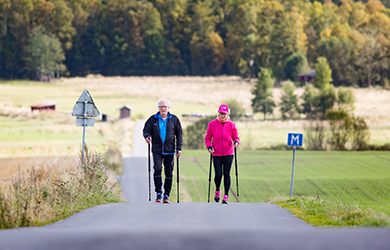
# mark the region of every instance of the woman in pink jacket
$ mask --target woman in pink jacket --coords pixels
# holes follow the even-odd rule
[[[213,120],[208,124],[207,133],[205,139],[206,146],[209,152],[213,157],[215,176],[214,180],[216,185],[215,198],[214,197],[215,202],[219,202],[221,194],[220,187],[223,174],[224,178],[224,195],[222,204],[228,204],[228,194],[231,182],[230,173],[234,152],[234,147],[238,146],[240,141],[235,124],[229,120],[229,107],[224,104],[219,107],[217,119]]]

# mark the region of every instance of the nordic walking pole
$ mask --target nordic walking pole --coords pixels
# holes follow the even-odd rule
[[[210,154],[210,164],[209,175],[209,179],[208,194],[208,204],[210,201],[210,191],[211,179],[212,163],[212,154]]]
[[[237,190],[237,196],[239,196],[239,192],[238,177],[238,173],[237,158],[237,153],[236,146],[234,149],[235,163],[236,180]]]
[[[148,143],[148,172],[149,188],[149,201],[151,201],[151,185],[150,174],[151,170],[150,161],[150,143]],[[150,137],[149,138],[150,140]]]
[[[179,203],[179,157],[177,157],[177,203]]]

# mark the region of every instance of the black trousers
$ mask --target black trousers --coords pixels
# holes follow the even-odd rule
[[[164,187],[164,196],[165,194],[169,196],[171,191],[173,174],[174,164],[174,159],[175,155],[165,155],[158,153],[153,153],[154,169],[154,178],[155,192],[158,193],[162,193],[162,165],[164,165],[164,172],[165,176]]]
[[[214,167],[215,173],[215,177],[214,179],[216,187],[216,191],[220,191],[220,187],[222,178],[223,175],[224,179],[224,187],[225,195],[228,195],[231,183],[230,172],[233,159],[233,155],[230,155],[226,156],[213,156]]]

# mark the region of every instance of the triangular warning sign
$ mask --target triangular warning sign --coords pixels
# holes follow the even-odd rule
[[[96,117],[100,115],[100,113],[95,105],[93,100],[89,92],[85,89],[79,98],[74,107],[73,106],[72,116],[75,116],[84,117],[84,115],[87,117]]]

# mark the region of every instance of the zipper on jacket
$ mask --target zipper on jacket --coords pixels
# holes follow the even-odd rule
[[[224,150],[224,144],[223,146],[224,140],[223,134],[224,132],[224,122],[222,122],[222,156],[224,156],[224,152],[223,148]]]
[[[158,134],[161,141],[162,149],[162,153],[164,153],[164,148],[165,146],[163,141],[161,135],[159,127],[159,118],[157,117],[156,121]]]

